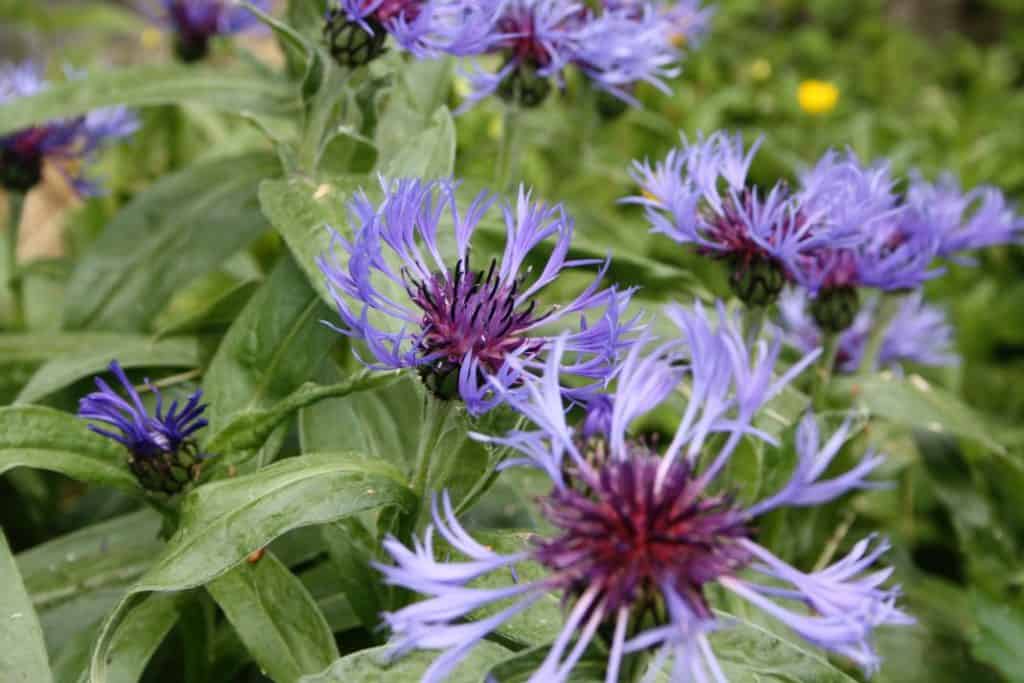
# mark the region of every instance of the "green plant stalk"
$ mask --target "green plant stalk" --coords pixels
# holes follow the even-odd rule
[[[824,333],[822,352],[816,365],[815,378],[815,385],[813,395],[813,407],[819,411],[825,408],[828,385],[832,378],[839,347],[840,333]]]
[[[7,267],[8,287],[10,291],[12,304],[12,312],[11,327],[16,330],[22,330],[25,326],[25,319],[23,289],[23,283],[21,275],[18,271],[17,254],[21,225],[26,197],[24,193],[8,191],[8,215],[9,227],[7,237]]]
[[[903,299],[902,293],[883,293],[880,297],[872,328],[862,356],[860,365],[858,369],[858,374],[863,375],[871,374],[875,370],[886,332],[893,318],[898,311]]]
[[[426,488],[430,480],[430,473],[437,458],[446,456],[438,452],[438,447],[448,425],[449,419],[453,415],[456,402],[451,400],[444,400],[428,395],[425,400],[422,413],[422,418],[414,469],[410,485],[420,502],[417,522],[421,521],[424,512],[429,510],[430,504]]]
[[[765,307],[759,306],[744,306],[742,318],[744,341],[751,349],[758,339],[764,324],[766,313]]]
[[[521,149],[520,141],[521,133],[521,112],[519,107],[513,104],[507,104],[504,110],[501,142],[495,170],[496,187],[499,192],[510,189],[513,179],[520,175]]]

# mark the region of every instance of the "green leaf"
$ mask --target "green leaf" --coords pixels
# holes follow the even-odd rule
[[[247,475],[203,485],[186,495],[181,507],[179,527],[153,565],[133,588],[105,623],[93,652],[91,667],[93,683],[108,683],[107,659],[113,642],[124,632],[123,617],[144,592],[179,591],[208,583],[240,563],[253,551],[264,547],[275,538],[293,529],[332,521],[364,511],[393,506],[409,511],[415,504],[415,498],[395,471],[383,463],[367,460],[351,453],[324,453],[291,458]]]
[[[98,622],[116,605],[130,584],[148,568],[165,543],[157,537],[162,523],[160,516],[149,508],[73,532],[18,554],[17,561],[42,624],[48,647],[56,656],[76,634]]]
[[[299,112],[299,93],[293,84],[271,79],[254,71],[232,70],[211,66],[188,66],[177,64],[165,64],[98,70],[83,78],[57,83],[42,93],[7,103],[0,111],[0,135],[23,129],[49,120],[84,114],[94,109],[115,105],[125,105],[133,107],[195,103],[230,112],[284,116]]]
[[[82,379],[106,372],[110,361],[117,359],[124,368],[143,367],[153,367],[194,368],[200,365],[200,346],[197,339],[189,337],[155,340],[149,337],[134,335],[121,335],[105,339],[106,343],[87,350],[79,351],[55,358],[39,368],[17,397],[16,403],[33,403]]]
[[[804,642],[789,634],[783,635],[752,621],[724,612],[718,613],[725,621],[726,627],[711,634],[711,646],[729,681],[733,683],[758,683],[775,680],[797,683],[855,683],[856,679],[843,672],[831,664],[826,657]]]
[[[302,677],[301,683],[390,683],[397,681],[418,681],[439,653],[430,651],[414,651],[391,663],[386,646],[363,650],[338,659],[331,667],[319,674]],[[508,650],[487,641],[481,641],[445,680],[449,683],[481,683],[489,669],[510,654]]]
[[[383,372],[363,371],[344,381],[334,385],[324,386],[308,383],[271,408],[241,413],[235,417],[209,439],[205,447],[206,452],[218,456],[203,468],[204,478],[216,478],[250,461],[275,430],[301,409],[326,399],[361,392],[394,380],[397,372]]]
[[[292,683],[305,674],[320,672],[339,657],[331,630],[313,598],[300,581],[271,553],[266,553],[258,562],[243,564],[209,584],[208,589],[262,670],[277,683]]]
[[[260,284],[259,280],[243,280],[197,302],[195,306],[186,311],[164,311],[155,322],[157,336],[162,338],[170,335],[195,333],[215,329],[219,331],[229,326],[240,314],[246,304],[250,301]]]
[[[394,87],[389,90],[387,99],[376,128],[375,139],[378,149],[377,170],[386,176],[438,178],[451,176],[454,167],[455,141],[454,123],[445,105],[452,77],[451,59],[439,60],[420,60],[403,68]]]
[[[4,535],[0,531],[0,644],[0,679],[12,683],[47,683],[53,680],[40,624]]]
[[[954,396],[915,375],[905,378],[896,376],[888,371],[877,375],[836,379],[834,391],[852,397],[873,416],[908,427],[958,436],[971,439],[998,453],[1005,453],[1005,448],[992,437],[992,427],[986,427],[986,420]]]
[[[345,205],[353,192],[362,185],[369,184],[366,176],[347,176],[331,179],[319,184],[304,178],[294,177],[283,180],[267,180],[260,184],[259,195],[260,203],[263,213],[282,237],[311,284],[326,304],[333,307],[334,303],[316,260],[330,248],[330,236],[325,226],[332,225],[340,227],[346,224]]]
[[[384,176],[396,178],[401,177],[442,178],[450,176],[454,170],[456,136],[454,124],[451,114],[446,107],[440,107],[432,115],[426,127],[410,136],[410,131],[406,130],[401,142],[392,147],[382,142],[380,146],[377,168]],[[395,116],[396,122],[387,117],[382,120],[380,126],[389,124],[399,129],[403,126],[412,124],[412,119],[404,113]]]
[[[120,630],[115,633],[105,649],[102,679],[97,679],[93,673],[92,681],[101,680],[107,683],[136,683],[142,675],[151,657],[180,617],[183,598],[178,595],[151,595],[134,604],[123,617]]]
[[[213,269],[264,231],[265,223],[255,201],[258,182],[279,172],[276,160],[269,153],[253,153],[241,156],[197,163],[162,179],[140,194],[116,216],[79,262],[70,280],[64,314],[64,325],[73,328],[91,327],[110,330],[143,331],[180,288]]]
[[[1024,641],[1024,614],[1019,597],[1014,600],[997,600],[977,591],[973,591],[970,596],[970,605],[976,626],[970,635],[971,651],[975,658],[990,665],[1000,671],[1008,681],[1024,681],[1024,659],[1021,655],[1021,645]]]
[[[281,261],[229,330],[220,345],[204,378],[204,386],[210,406],[208,415],[211,433],[217,431],[238,414],[267,408],[285,398],[311,376],[338,335],[321,322],[332,313],[319,299],[292,258],[286,253]]]
[[[370,563],[376,558],[378,547],[370,533],[359,519],[348,518],[323,526],[321,530],[335,578],[349,604],[365,627],[372,630],[379,625],[382,602],[379,589],[381,583],[380,574]]]
[[[39,406],[17,406],[0,409],[0,474],[16,467],[28,467],[56,472],[89,483],[109,486],[132,492],[140,490],[126,463],[126,453],[119,445],[88,430],[85,421],[67,413]]]

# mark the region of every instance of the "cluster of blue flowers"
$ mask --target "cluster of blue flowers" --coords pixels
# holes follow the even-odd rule
[[[106,143],[132,135],[139,126],[137,116],[122,107],[113,107],[94,111],[82,116],[56,120],[12,133],[0,137],[0,187],[16,192],[25,193],[41,180],[45,161],[49,162],[62,173],[81,195],[90,195],[98,193],[98,186],[83,175],[86,165]],[[0,105],[44,91],[48,86],[36,64],[28,62],[20,64],[0,64]]]
[[[346,66],[358,66],[382,53],[387,35],[391,35],[398,45],[419,57],[434,57],[445,54],[477,57],[496,56],[501,62],[496,72],[476,66],[467,74],[474,90],[467,105],[495,93],[524,106],[537,106],[548,95],[553,83],[561,85],[565,69],[571,66],[580,70],[595,87],[627,102],[635,102],[631,91],[639,82],[647,82],[667,92],[665,80],[677,74],[683,46],[699,40],[712,14],[695,0],[679,0],[670,4],[632,0],[593,4],[572,0],[336,0],[325,33],[333,55]]]
[[[692,141],[685,140],[659,163],[635,162],[632,174],[642,189],[641,195],[624,200],[644,206],[653,231],[694,247],[701,253],[725,260],[730,265],[730,282],[736,295],[748,305],[765,306],[774,303],[788,283],[801,288],[804,294],[786,299],[784,322],[800,340],[809,338],[798,302],[806,300],[816,327],[828,333],[845,334],[840,351],[848,362],[859,355],[869,318],[858,316],[862,289],[873,289],[883,293],[907,294],[943,272],[942,259],[970,264],[969,250],[1020,241],[1024,233],[1024,222],[995,187],[981,187],[964,193],[949,176],[932,185],[915,174],[901,192],[888,164],[865,165],[852,153],[829,152],[792,187],[782,181],[765,190],[748,181],[749,169],[761,140],[746,149],[740,136],[718,133]],[[922,309],[919,298],[916,305],[904,308],[893,325],[895,338],[930,328],[939,332],[914,349],[902,348],[903,357],[930,363],[945,363],[952,359],[943,349],[950,337],[935,309]]]

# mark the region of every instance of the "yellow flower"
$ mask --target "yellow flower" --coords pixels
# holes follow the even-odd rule
[[[820,115],[829,113],[836,107],[840,94],[838,88],[831,82],[810,79],[801,82],[798,91],[798,101],[801,108],[807,113],[813,115]]]
[[[141,32],[140,41],[144,49],[149,50],[155,50],[161,47],[163,40],[163,35],[161,31],[155,27],[147,27]]]

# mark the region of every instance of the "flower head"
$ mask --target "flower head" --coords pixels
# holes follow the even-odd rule
[[[410,549],[391,538],[385,546],[397,564],[380,567],[388,582],[426,595],[424,600],[387,615],[396,654],[416,648],[443,650],[422,680],[441,681],[478,640],[544,595],[557,594],[568,608],[564,626],[530,681],[565,682],[592,640],[604,639],[609,654],[605,681],[617,681],[625,657],[648,649],[677,656],[671,681],[725,680],[706,635],[721,626],[711,608],[709,587],[719,586],[760,608],[814,644],[850,657],[869,671],[878,666],[870,638],[875,626],[911,622],[895,605],[899,590],[882,587],[891,571],[868,571],[888,545],[870,539],[855,546],[850,554],[820,571],[804,572],[785,563],[754,540],[757,517],[782,506],[814,506],[871,484],[867,479],[882,458],[870,454],[852,469],[831,479],[822,477],[847,439],[848,424],[822,443],[815,417],[807,415],[797,431],[798,463],[789,482],[768,498],[747,506],[721,489],[716,480],[743,435],[775,443],[750,425],[758,409],[815,356],[811,355],[777,380],[771,376],[780,343],[760,344],[753,357],[744,346],[734,322],[723,315],[717,327],[702,310],[669,309],[684,336],[651,349],[647,343],[634,345],[622,368],[605,433],[587,436],[568,426],[557,388],[557,360],[541,379],[528,379],[529,391],[509,398],[539,429],[490,439],[517,449],[523,462],[542,468],[551,478],[552,490],[540,505],[554,532],[516,555],[500,555],[476,543],[459,524],[446,495],[434,510],[434,527]],[[690,384],[690,399],[671,442],[663,449],[633,437],[629,425],[667,398],[684,379]],[[472,580],[529,560],[543,568],[539,579],[496,588],[473,587]],[[440,561],[435,556],[432,537],[435,529],[466,561]],[[479,621],[465,621],[483,606],[501,606]]]
[[[91,423],[88,428],[98,434],[117,441],[129,451],[131,469],[144,487],[152,491],[172,494],[180,492],[198,473],[200,460],[206,456],[199,453],[193,435],[208,424],[201,416],[207,406],[200,403],[203,391],[196,391],[180,409],[177,399],[164,412],[163,397],[157,388],[151,387],[157,401],[152,415],[144,406],[140,397],[117,361],[113,361],[108,368],[119,381],[127,397],[123,398],[101,378],[95,378],[98,391],[89,394],[80,400],[79,417],[113,427],[117,432]]]
[[[775,299],[803,256],[836,241],[836,232],[803,205],[801,194],[792,192],[781,181],[765,192],[747,181],[749,168],[761,141],[745,149],[741,136],[718,132],[690,143],[684,136],[681,147],[672,150],[664,160],[655,164],[635,162],[632,173],[643,194],[624,200],[644,205],[654,232],[665,234],[677,242],[696,246],[700,253],[727,260],[732,268],[730,282],[737,295],[748,304],[766,305]]]
[[[139,124],[134,114],[122,107],[112,107],[94,111],[84,116],[55,120],[6,135],[0,136],[0,186],[16,192],[27,192],[41,180],[44,161],[52,162],[82,195],[96,194],[99,189],[82,175],[85,165],[103,145],[113,140],[130,136],[137,130]],[[36,65],[30,62],[19,64],[0,64],[0,105],[44,91],[48,86]]]
[[[938,237],[937,255],[967,263],[971,262],[961,252],[1002,244],[1019,243],[1024,235],[1024,220],[998,189],[990,186],[983,186],[964,193],[953,176],[947,173],[934,184],[925,181],[919,176],[914,177],[907,192],[907,205],[920,223],[928,226]]]
[[[798,88],[798,102],[802,110],[811,115],[818,115],[827,114],[834,110],[839,100],[839,90],[832,82],[810,79],[801,82]]]
[[[183,62],[194,62],[203,59],[209,51],[209,42],[214,36],[235,34],[257,26],[257,19],[247,8],[240,6],[229,0],[159,0],[159,6],[154,10],[150,4],[146,12],[173,33],[176,54]],[[261,10],[267,11],[270,6],[270,0],[251,0]]]
[[[634,322],[619,319],[632,293],[599,288],[608,262],[567,259],[574,226],[562,207],[537,203],[521,188],[516,203],[500,206],[506,240],[502,257],[474,263],[470,241],[479,224],[494,207],[494,198],[482,193],[463,211],[456,205],[456,183],[449,181],[381,180],[384,201],[375,205],[360,191],[349,205],[353,238],[333,232],[333,250],[318,260],[335,300],[341,320],[339,332],[365,341],[372,355],[371,368],[418,368],[427,386],[442,399],[461,398],[474,414],[488,410],[502,400],[493,383],[508,390],[521,385],[524,376],[541,367],[554,338],[552,329],[580,315],[580,326],[567,340],[574,357],[561,370],[601,385],[613,372],[615,361]],[[536,298],[564,269],[601,264],[596,279],[573,301],[543,310]],[[547,239],[554,240],[540,273],[525,265],[526,259]],[[439,233],[443,222],[454,227],[454,259],[442,256],[442,244],[451,242]],[[571,391],[582,397],[588,390],[577,388]]]
[[[943,310],[925,303],[922,291],[917,291],[905,297],[885,331],[878,359],[879,368],[897,367],[904,362],[935,366],[945,366],[957,364],[957,357],[953,352],[953,330]],[[807,311],[808,299],[804,293],[794,289],[784,293],[779,301],[780,323],[787,342],[792,346],[805,352],[821,346],[823,334]],[[874,322],[877,299],[870,299],[856,315],[851,325],[839,335],[835,370],[846,373],[858,370]]]
[[[851,151],[844,156],[829,151],[819,163],[802,177],[802,202],[848,240],[846,244],[824,246],[800,257],[795,274],[798,281],[815,295],[824,290],[863,287],[877,288],[884,291],[912,290],[942,271],[930,268],[940,245],[939,236],[931,223],[916,212],[910,210],[894,189],[896,183],[887,164],[863,165]]]
[[[332,0],[325,27],[324,35],[333,56],[342,65],[351,67],[362,66],[384,53],[386,37],[390,34],[401,47],[419,58],[436,57],[443,53],[459,55],[474,53],[484,48],[489,36],[498,6],[496,0],[473,2],[469,0]]]
[[[466,107],[495,92],[506,99],[528,107],[540,105],[550,91],[552,82],[561,84],[563,70],[571,65],[581,70],[595,87],[634,104],[630,89],[643,80],[667,92],[666,79],[676,76],[680,53],[675,43],[668,15],[658,11],[651,2],[608,3],[598,12],[575,0],[508,0],[500,4],[488,36],[477,48],[464,54],[499,54],[505,61],[495,74],[476,67],[469,75],[474,91]]]

